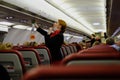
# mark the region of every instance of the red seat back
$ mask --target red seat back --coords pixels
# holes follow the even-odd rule
[[[26,71],[24,61],[24,59],[22,55],[19,51],[15,50],[0,50],[0,55],[1,53],[10,54],[14,54],[18,56],[21,63],[22,69],[24,74]]]
[[[75,53],[77,54],[72,54],[64,58],[61,62],[62,65],[66,65],[68,62],[76,60],[82,60],[80,61],[85,60],[119,60],[120,58],[120,54],[118,53],[108,53],[110,54],[106,53],[102,52],[104,53],[97,54],[99,53],[89,53],[91,54],[87,53],[81,54]]]
[[[34,53],[36,56],[38,63],[41,64],[39,54],[34,48],[20,48],[15,50],[22,51],[30,51],[34,52]],[[28,53],[28,55],[29,55],[29,54]]]
[[[41,59],[41,64],[50,64],[52,59],[51,56],[51,54],[49,50],[46,46],[31,46],[29,47],[23,46],[23,48],[33,48],[37,50]],[[44,54],[44,52],[45,52],[45,53]]]
[[[25,74],[21,80],[94,80],[92,79],[103,80],[103,79],[106,80],[106,79],[114,80],[117,79],[115,78],[120,79],[120,64],[116,65],[89,65],[73,66],[66,66],[68,67],[62,66],[56,66],[48,67],[44,66],[42,67],[38,67],[34,69],[33,69]]]
[[[97,46],[86,49],[78,52],[78,53],[82,54],[80,53],[105,53],[103,52],[109,53],[113,52],[116,53],[120,53],[112,47],[108,45],[100,44],[102,45],[97,45]]]
[[[21,53],[15,50],[0,50],[0,64],[1,64],[6,68],[9,73],[10,77],[14,80],[16,80],[20,79],[21,75],[22,77],[23,75],[26,71],[23,57]]]

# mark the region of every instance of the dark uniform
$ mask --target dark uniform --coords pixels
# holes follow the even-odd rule
[[[62,59],[62,56],[60,52],[60,49],[64,41],[63,33],[61,32],[56,35],[52,37],[50,36],[53,34],[48,35],[48,33],[42,29],[40,28],[38,28],[37,31],[42,34],[45,38],[45,44],[49,49],[52,57],[52,61],[57,61]]]

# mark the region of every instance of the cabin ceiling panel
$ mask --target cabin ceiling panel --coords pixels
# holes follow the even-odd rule
[[[68,15],[70,16],[82,24],[88,28],[92,30],[94,30],[99,32],[100,31],[106,32],[106,0],[45,0],[47,1],[64,12]],[[100,25],[94,26],[93,23],[100,23]]]
[[[36,0],[32,1],[26,0],[25,1],[21,0],[1,0],[7,2],[11,4],[15,5],[24,9],[32,12],[45,17],[49,19],[51,19],[55,21],[59,18],[61,18],[65,20],[68,24],[69,27],[75,29],[79,31],[83,31],[88,34],[90,34],[94,32],[98,32],[103,31],[101,32],[106,32],[106,0]],[[93,23],[99,23],[99,25],[93,25]]]

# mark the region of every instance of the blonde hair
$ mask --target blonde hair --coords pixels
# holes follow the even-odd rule
[[[5,50],[12,49],[13,48],[13,44],[8,42],[9,43],[4,43],[0,44],[0,50]]]
[[[66,22],[64,20],[60,19],[58,19],[58,23],[62,26],[61,31],[63,33],[64,33],[67,26]]]

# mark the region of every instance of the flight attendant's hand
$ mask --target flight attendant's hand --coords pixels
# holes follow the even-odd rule
[[[38,26],[35,19],[33,19],[32,21],[31,19],[32,25],[33,27],[38,28],[40,27]]]

